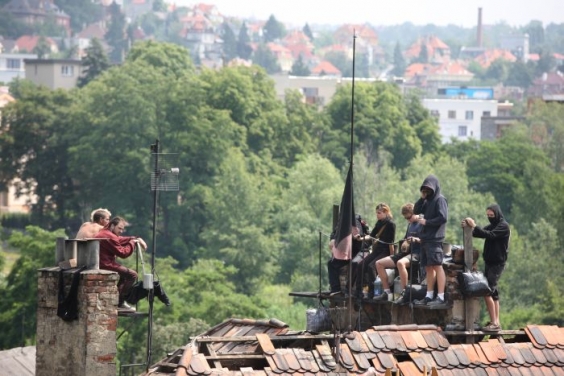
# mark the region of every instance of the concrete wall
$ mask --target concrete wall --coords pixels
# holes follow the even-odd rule
[[[118,274],[103,270],[86,270],[81,273],[78,293],[79,309],[79,316],[78,320],[67,322],[57,316],[59,267],[42,268],[38,272],[38,291],[36,376],[77,376],[116,376],[116,330],[118,321],[117,310],[118,292],[117,288]],[[71,269],[65,272],[66,293],[69,289],[72,277],[71,271],[77,269]]]

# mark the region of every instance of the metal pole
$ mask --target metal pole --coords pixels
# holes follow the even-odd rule
[[[151,150],[155,156],[154,175],[155,182],[153,189],[153,210],[152,249],[151,272],[153,275],[155,270],[156,246],[156,238],[157,216],[158,192],[158,178],[159,180],[158,171],[159,145],[159,140],[157,139],[154,145],[151,145]],[[153,313],[154,293],[154,289],[150,289],[148,294],[149,310],[148,319],[147,352],[147,359],[146,363],[147,371],[151,364],[152,348],[152,335]]]

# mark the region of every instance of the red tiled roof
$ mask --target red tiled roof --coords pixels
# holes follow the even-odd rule
[[[334,40],[340,43],[351,44],[353,35],[356,35],[358,39],[360,39],[373,46],[378,43],[378,37],[376,32],[371,26],[367,24],[363,25],[356,24],[344,24],[335,31],[334,36]]]
[[[103,40],[106,32],[106,29],[98,22],[89,25],[82,30],[77,34],[78,38],[82,38],[89,39],[96,38],[100,40]]]
[[[514,63],[517,59],[510,51],[499,49],[493,49],[491,50],[487,50],[482,54],[473,59],[484,68],[489,67],[494,61],[499,59],[506,60]]]
[[[41,37],[39,36],[33,36],[26,35],[22,36],[16,40],[16,45],[20,51],[26,50],[24,51],[32,52],[34,48],[35,48]],[[52,49],[56,44],[51,38],[47,37],[45,37],[45,39]]]
[[[356,331],[342,335],[336,347],[333,335],[290,331],[287,325],[277,320],[264,321],[231,319],[211,329],[151,367],[145,375],[177,376],[213,374],[261,376],[278,374],[285,375],[351,375],[358,374],[383,375],[388,368],[395,374],[398,370],[405,376],[420,376],[425,369],[429,372],[435,368],[439,375],[467,376],[480,375],[564,375],[564,327],[531,325],[507,337],[491,338],[487,341],[471,344],[450,344],[441,329],[433,325],[390,325],[373,327],[363,332]]]
[[[424,38],[420,38],[408,48],[405,52],[405,57],[409,59],[413,59],[419,57],[423,45],[425,45],[427,49],[428,55],[430,57],[434,56],[438,51],[450,51],[449,46],[445,44],[442,40],[435,36],[429,36]]]
[[[333,65],[333,64],[328,61],[321,61],[318,65],[311,70],[312,75],[318,75],[323,73],[327,75],[339,75],[341,74],[340,70]]]

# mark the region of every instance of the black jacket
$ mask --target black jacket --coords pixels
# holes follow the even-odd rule
[[[448,218],[448,206],[446,198],[441,193],[440,185],[437,177],[433,175],[429,175],[424,181],[420,189],[424,187],[431,189],[434,193],[425,199],[421,198],[414,204],[414,214],[424,214],[426,222],[421,231],[420,238],[422,241],[433,242],[443,242],[445,237],[446,225]]]
[[[486,209],[492,210],[495,214],[495,218],[489,218],[490,224],[482,228],[477,225],[473,230],[473,236],[477,238],[481,238],[485,239],[483,253],[483,258],[486,264],[493,265],[503,265],[507,262],[509,240],[510,236],[510,230],[509,225],[505,219],[499,205],[493,204]]]

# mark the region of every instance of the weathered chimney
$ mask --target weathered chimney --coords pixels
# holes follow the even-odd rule
[[[482,21],[482,7],[478,8],[478,15],[477,34],[477,47],[482,47],[482,28],[483,30]]]
[[[64,272],[65,294],[68,294],[72,273],[76,268],[63,271],[59,266],[39,269],[38,276],[37,340],[35,376],[77,376],[116,376],[116,332],[118,319],[117,310],[118,294],[117,285],[118,277],[117,273],[99,269],[99,240],[80,241],[61,238],[57,242],[56,263],[69,266],[85,265],[88,269],[81,272],[78,287],[78,319],[71,321],[63,321],[57,314],[58,303],[59,273]]]

